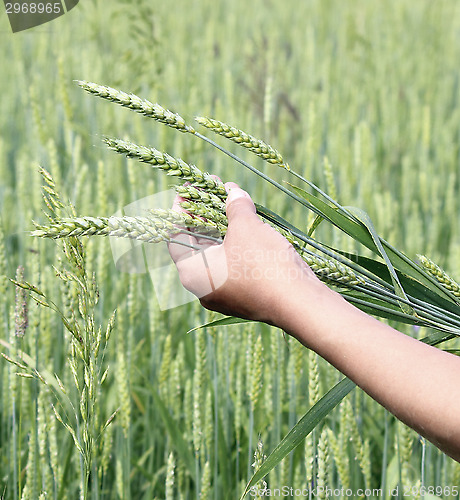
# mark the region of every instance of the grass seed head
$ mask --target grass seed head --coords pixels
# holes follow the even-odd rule
[[[45,237],[54,239],[72,237],[92,236],[94,235],[120,237],[138,240],[148,243],[156,243],[164,241],[170,241],[173,236],[182,230],[188,230],[192,229],[200,234],[213,235],[217,237],[225,233],[226,227],[219,223],[204,220],[185,213],[181,213],[171,210],[156,209],[150,211],[147,217],[87,217],[67,218],[54,221],[47,226],[36,224],[31,236]]]
[[[176,187],[177,194],[183,198],[208,205],[216,209],[225,214],[226,208],[225,204],[222,199],[210,192],[206,191],[202,189],[198,189],[196,186],[183,184]]]
[[[207,220],[227,227],[228,221],[226,215],[210,206],[201,203],[197,203],[193,201],[187,200],[180,203],[180,206],[185,209],[189,213],[199,217],[203,217]]]
[[[17,286],[16,287],[15,314],[15,333],[17,337],[24,337],[26,330],[28,326],[28,314],[27,295],[27,291],[23,287]],[[21,284],[24,280],[24,269],[22,266],[18,266],[16,274],[16,281]]]
[[[353,286],[365,284],[365,280],[356,274],[349,268],[337,262],[314,255],[308,254],[304,254],[303,257],[306,262],[320,279],[328,281],[332,281],[339,284]]]
[[[158,104],[142,99],[136,95],[127,93],[107,86],[85,81],[77,81],[79,86],[88,92],[102,98],[116,103],[123,107],[125,107],[143,115],[154,119],[166,125],[183,132],[195,133],[194,128],[185,124],[185,120],[178,114],[164,108]]]
[[[154,148],[138,145],[128,141],[105,137],[104,141],[108,146],[111,149],[130,158],[134,158],[140,161],[161,169],[165,171],[168,175],[178,177],[186,181],[190,182],[193,186],[205,189],[208,193],[213,194],[222,199],[226,199],[227,194],[223,183],[212,177],[208,172],[203,172],[194,165],[188,164],[179,158],[175,158]]]
[[[454,280],[440,267],[432,261],[425,256],[421,255],[417,255],[424,269],[428,271],[442,286],[448,290],[455,296],[460,298],[460,285]]]
[[[284,160],[281,154],[271,146],[263,141],[223,122],[206,117],[196,117],[195,120],[202,125],[219,135],[221,135],[242,146],[268,162],[290,170],[289,166]]]

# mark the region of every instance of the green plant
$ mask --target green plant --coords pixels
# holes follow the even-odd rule
[[[16,335],[23,338],[27,325],[27,306],[25,296],[27,292],[38,305],[56,312],[68,333],[70,348],[68,365],[73,377],[73,388],[63,383],[57,374],[53,375],[47,370],[38,366],[35,360],[24,352],[7,344],[10,350],[11,356],[2,353],[4,358],[22,371],[18,375],[37,380],[52,390],[55,398],[52,408],[56,419],[64,426],[71,436],[80,456],[80,499],[85,500],[92,494],[98,496],[100,475],[98,462],[103,455],[103,437],[106,429],[114,419],[118,411],[114,411],[108,418],[100,413],[99,406],[102,395],[102,387],[108,374],[105,358],[108,343],[115,325],[115,311],[104,329],[95,323],[95,308],[99,298],[99,294],[95,277],[87,271],[86,256],[81,241],[74,236],[70,235],[61,241],[67,267],[60,269],[55,268],[56,275],[60,278],[66,307],[61,306],[38,287],[24,280],[22,272],[13,281],[17,291]],[[47,216],[51,224],[58,220],[65,207],[60,198],[51,175],[42,168],[41,173],[45,182],[43,189],[43,199],[49,210]],[[41,421],[46,415],[45,405],[48,401],[48,396],[42,388],[45,397],[39,400],[38,416]],[[32,482],[28,489],[26,484],[26,494],[34,497],[38,487]],[[35,458],[33,453],[29,455],[31,471],[35,465]],[[34,432],[31,447],[33,452],[36,446]],[[46,434],[42,434],[40,444],[46,439]],[[42,446],[40,453],[46,453]],[[39,430],[44,433],[42,425]]]
[[[182,132],[194,135],[215,147],[275,187],[283,194],[314,214],[316,219],[310,228],[299,228],[264,206],[256,204],[258,214],[288,238],[300,254],[320,278],[337,287],[345,299],[367,312],[399,322],[425,326],[437,331],[422,340],[432,345],[437,345],[460,335],[460,302],[457,296],[456,284],[431,264],[421,267],[378,235],[369,216],[361,210],[342,206],[310,181],[290,168],[279,153],[266,143],[222,122],[202,117],[197,118],[197,122],[240,145],[267,161],[284,167],[295,180],[307,185],[315,194],[289,182],[283,185],[188,125],[182,117],[165,109],[161,106],[109,87],[79,81],[81,87],[91,93],[143,114]],[[109,147],[117,152],[164,169],[169,174],[188,182],[177,191],[189,195],[183,206],[189,214],[172,215],[170,211],[154,211],[146,217],[96,218],[78,218],[57,220],[46,226],[38,224],[34,235],[56,238],[68,235],[115,235],[139,238],[152,242],[169,240],[177,227],[182,231],[187,227],[217,229],[216,240],[225,234],[226,220],[222,202],[226,196],[222,183],[196,167],[154,149],[115,139],[104,139]],[[354,386],[350,381],[343,380],[311,408],[308,414],[295,426],[296,437],[290,433],[259,468],[247,486],[245,492],[265,475],[298,444],[298,436],[305,437],[320,421]],[[351,254],[324,244],[313,237],[315,230],[324,220],[378,256],[374,258]],[[217,320],[207,324],[208,327],[241,322],[235,318]],[[256,404],[251,397],[251,409]]]

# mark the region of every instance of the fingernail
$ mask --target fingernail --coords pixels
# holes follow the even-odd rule
[[[231,189],[235,188],[239,188],[239,185],[235,183],[230,181],[225,183],[224,186],[227,192],[228,193]]]

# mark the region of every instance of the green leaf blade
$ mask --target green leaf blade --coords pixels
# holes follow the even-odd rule
[[[249,481],[240,500],[243,500],[247,493],[250,491],[251,487],[264,477],[284,458],[294,449],[299,445],[302,441],[356,386],[350,379],[344,378],[324,395],[299,421],[290,431],[267,458],[262,465]]]

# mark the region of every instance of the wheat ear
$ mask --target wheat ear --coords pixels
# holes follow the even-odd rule
[[[193,127],[186,125],[184,120],[180,115],[162,107],[158,104],[142,99],[135,95],[131,94],[106,86],[90,82],[77,80],[78,85],[86,91],[101,98],[114,102],[122,106],[154,119],[182,132],[196,133]]]
[[[169,222],[175,225],[177,233],[177,228],[189,229],[190,228],[195,229],[199,233],[207,234],[217,236],[226,234],[227,226],[212,220],[205,220],[203,219],[184,212],[180,212],[170,209],[153,209],[148,211],[153,216]]]
[[[365,280],[356,274],[350,269],[340,263],[311,254],[304,254],[303,258],[306,262],[320,279],[351,286],[361,285],[365,285]]]
[[[216,209],[225,214],[226,206],[222,199],[212,193],[196,187],[192,185],[187,185],[186,184],[182,185],[176,186],[176,190],[177,194],[183,198],[204,204]]]
[[[150,217],[83,217],[59,219],[47,226],[43,226],[35,223],[35,231],[31,232],[33,236],[44,237],[55,239],[60,238],[98,235],[130,238],[150,243],[165,241],[170,241],[173,236],[183,230],[195,229],[198,234],[220,236],[220,225],[194,217],[188,214],[176,212],[172,210],[164,210],[159,209],[150,211]]]
[[[186,200],[180,203],[181,207],[191,214],[199,217],[203,217],[207,220],[212,221],[223,226],[227,226],[228,223],[226,215],[212,207],[201,203],[197,203],[190,200]]]
[[[32,236],[45,237],[55,239],[59,238],[89,236],[96,235],[121,237],[139,240],[150,243],[155,243],[163,241],[170,241],[174,234],[176,234],[182,229],[173,223],[167,220],[153,217],[128,217],[112,217],[108,218],[104,217],[82,217],[66,219],[61,219],[47,226],[42,226],[36,223],[36,230],[32,232]],[[210,229],[216,233],[216,228],[209,223],[208,225],[204,222],[201,224],[195,221],[193,227],[198,227],[201,231],[204,229]],[[187,227],[182,218],[181,223],[182,227]]]
[[[221,181],[214,179],[208,172],[203,172],[194,165],[188,164],[179,158],[175,158],[154,148],[138,145],[128,141],[105,137],[104,141],[108,146],[111,149],[130,158],[135,158],[140,161],[161,169],[167,172],[167,175],[178,177],[187,181],[197,187],[202,188],[224,200],[227,195],[224,185]]]
[[[436,264],[425,256],[421,255],[417,255],[422,265],[441,285],[452,293],[455,297],[460,297],[460,285],[449,276],[448,276],[446,272]]]
[[[195,120],[202,125],[216,133],[223,136],[244,147],[265,160],[270,163],[277,164],[281,167],[290,170],[289,166],[280,153],[270,145],[259,139],[225,123],[217,120],[206,117],[196,117]]]

